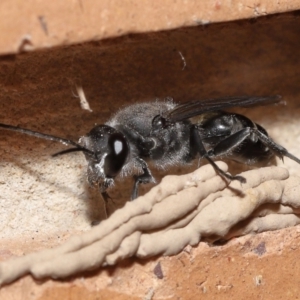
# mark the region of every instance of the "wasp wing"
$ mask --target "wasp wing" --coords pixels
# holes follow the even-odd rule
[[[212,99],[200,100],[192,101],[184,103],[178,105],[173,109],[169,111],[163,116],[167,122],[173,123],[182,121],[193,117],[205,113],[213,111],[221,110],[233,107],[246,107],[259,106],[279,103],[284,101],[281,100],[281,96],[275,95],[276,96],[258,97],[243,96],[237,97],[227,97]]]

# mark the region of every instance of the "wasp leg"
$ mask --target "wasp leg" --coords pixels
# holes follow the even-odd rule
[[[140,183],[146,184],[151,182],[155,182],[155,180],[151,173],[151,172],[147,164],[143,159],[139,158],[137,158],[142,167],[143,173],[139,175],[135,175],[134,178],[135,181],[134,184],[133,190],[131,196],[131,200],[133,200],[137,198],[138,196],[138,188]]]
[[[210,156],[214,156],[215,155],[210,155],[206,150],[201,139],[201,137],[198,129],[195,125],[192,129],[192,136],[196,145],[201,158],[205,158],[214,168],[217,173],[222,177],[231,181],[232,180],[237,180],[241,182],[241,183],[245,183],[246,181],[244,177],[240,176],[234,176],[230,174],[226,173],[217,166]]]
[[[108,202],[112,200],[112,199],[106,191],[104,192],[102,192],[101,195],[104,201],[104,206],[106,219],[108,216],[108,210],[107,208]]]
[[[112,199],[107,192],[102,192],[101,195],[104,201],[104,205],[105,219],[109,218],[108,217],[108,211],[107,207],[108,201],[111,201]],[[95,226],[100,224],[102,222],[99,220],[95,220],[91,222],[91,226]]]
[[[277,156],[281,159],[285,156],[291,159],[300,164],[300,159],[299,159],[287,151],[287,149],[276,143],[268,136],[263,133],[256,128],[247,127],[232,135],[222,141],[216,145],[213,149],[208,152],[209,156],[220,156],[225,155],[231,152],[234,148],[238,146],[246,139],[252,134],[256,135],[257,138],[266,146]]]

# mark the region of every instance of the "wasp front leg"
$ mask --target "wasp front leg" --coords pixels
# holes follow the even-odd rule
[[[137,198],[138,196],[138,189],[140,184],[146,184],[152,182],[154,183],[155,181],[154,177],[153,177],[149,168],[147,164],[143,159],[139,158],[137,158],[137,160],[140,164],[142,168],[143,173],[139,175],[135,175],[134,178],[134,185],[133,190],[131,196],[131,200],[133,200]]]

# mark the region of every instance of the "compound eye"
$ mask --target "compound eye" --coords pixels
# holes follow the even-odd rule
[[[108,177],[114,177],[119,173],[126,162],[129,151],[129,148],[126,140],[124,136],[120,133],[114,133],[109,137],[108,146],[108,155],[106,156],[105,163],[105,172]]]
[[[164,128],[165,126],[166,128],[166,122],[165,118],[164,118],[160,115],[158,115],[154,117],[152,121],[152,129],[155,130],[159,130]]]

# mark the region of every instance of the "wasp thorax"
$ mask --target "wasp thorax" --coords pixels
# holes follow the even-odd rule
[[[107,181],[112,182],[108,179],[112,179],[117,176],[126,162],[129,151],[129,147],[126,139],[122,133],[111,127],[106,125],[97,125],[85,136],[80,139],[80,143],[87,149],[93,153],[84,152],[88,165],[88,182],[93,185],[98,184],[103,185],[103,188],[107,188]]]

